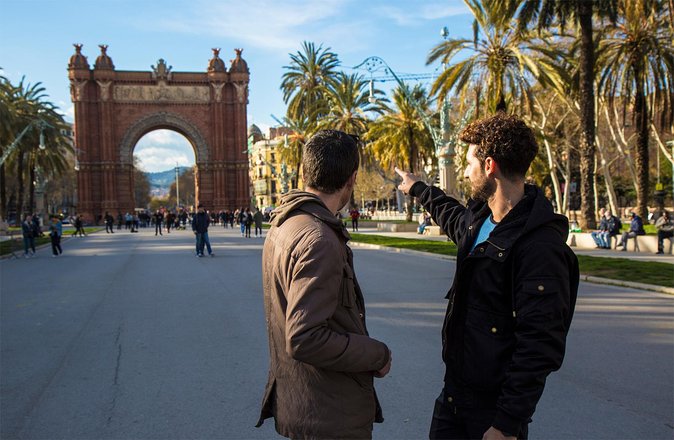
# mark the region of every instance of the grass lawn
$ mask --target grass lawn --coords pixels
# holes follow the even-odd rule
[[[581,274],[619,280],[637,282],[668,287],[674,287],[674,266],[667,263],[634,261],[626,258],[617,258],[595,257],[580,255],[578,257]],[[456,256],[457,250],[456,246],[450,242],[433,241],[361,234],[353,233],[352,237],[354,242],[373,244],[398,248],[415,250],[444,255]]]

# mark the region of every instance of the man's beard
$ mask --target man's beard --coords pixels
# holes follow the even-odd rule
[[[496,183],[492,180],[488,179],[486,176],[482,175],[479,180],[475,182],[471,182],[471,198],[477,201],[487,202],[491,196],[495,193],[496,189]]]

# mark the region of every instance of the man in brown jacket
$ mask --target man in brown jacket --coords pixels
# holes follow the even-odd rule
[[[357,144],[348,134],[328,129],[317,133],[305,146],[303,156],[303,175],[306,191],[293,190],[284,196],[279,207],[272,212],[271,225],[263,250],[263,287],[270,352],[270,370],[258,426],[267,418],[274,417],[276,430],[281,435],[295,439],[367,439],[372,437],[373,423],[384,421],[373,385],[373,377],[384,377],[390,369],[392,355],[385,344],[369,337],[365,322],[364,298],[354,273],[352,254],[347,242],[351,237],[335,214],[349,202],[355,182],[359,162]]]

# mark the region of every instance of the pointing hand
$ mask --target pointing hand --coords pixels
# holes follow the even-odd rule
[[[404,193],[408,195],[411,188],[416,182],[420,180],[420,179],[411,173],[407,172],[395,167],[395,172],[404,180],[398,185],[398,189]]]

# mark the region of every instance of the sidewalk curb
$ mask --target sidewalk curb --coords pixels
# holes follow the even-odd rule
[[[456,261],[456,256],[445,255],[428,252],[397,248],[374,244],[355,242],[357,241],[350,241],[349,244],[358,247],[368,249],[381,250],[396,253],[425,256],[431,256],[433,257],[451,261]]]
[[[612,285],[621,287],[625,287],[674,295],[674,288],[634,282],[619,280],[604,278],[580,274],[580,280],[591,283],[605,285]],[[414,255],[419,255],[430,256],[452,261],[456,261],[456,257],[427,252],[396,248],[373,244],[361,243],[353,241],[349,243],[356,247],[368,249],[382,250],[390,252]]]
[[[616,286],[634,288],[642,290],[645,290],[674,295],[674,288],[648,284],[619,280],[604,278],[581,274],[580,277],[581,281],[584,281],[597,284],[613,285]]]

